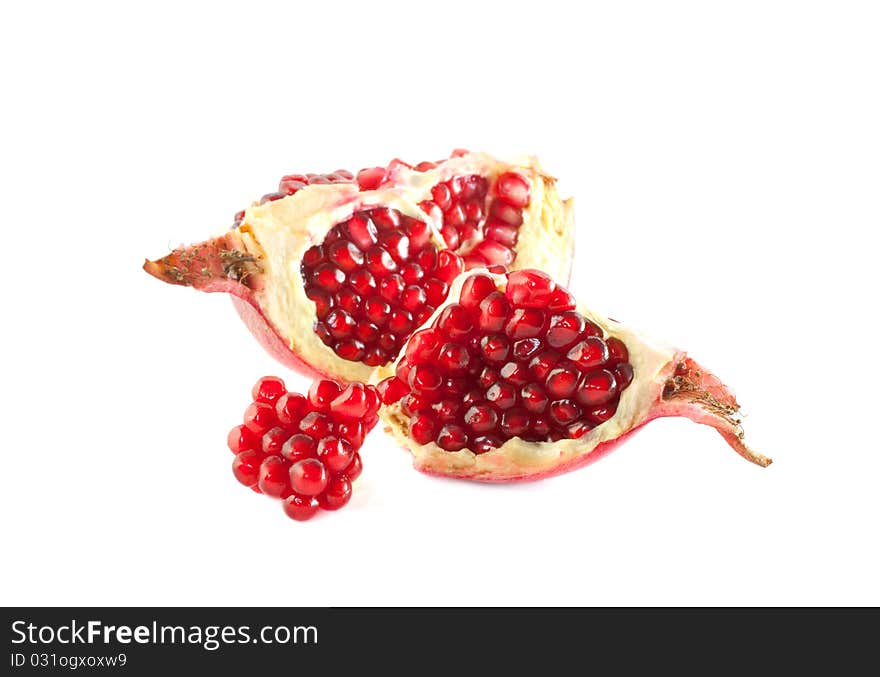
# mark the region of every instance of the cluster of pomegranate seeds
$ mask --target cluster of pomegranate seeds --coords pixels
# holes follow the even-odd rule
[[[362,462],[358,453],[367,432],[375,426],[380,401],[375,388],[358,383],[344,385],[328,380],[315,381],[306,396],[288,392],[281,378],[267,376],[257,381],[252,392],[253,401],[245,412],[243,424],[234,427],[228,434],[227,443],[234,455],[233,472],[238,481],[260,493],[283,500],[284,511],[293,519],[302,521],[311,518],[319,509],[336,510],[344,506],[351,497],[352,483],[362,472]]]
[[[434,186],[431,191],[432,199],[419,203],[423,210],[432,215],[437,223],[442,223],[441,233],[448,248],[461,252],[468,269],[493,264],[509,266],[515,258],[514,248],[517,242],[519,228],[523,221],[522,209],[528,205],[530,200],[530,185],[524,177],[514,172],[505,172],[496,179],[491,196],[488,179],[479,175],[458,176]],[[479,240],[475,245],[471,241],[476,235]]]
[[[409,434],[419,445],[433,442],[449,452],[467,448],[479,454],[500,446],[514,436],[529,441],[551,441],[579,437],[614,416],[621,393],[634,378],[626,346],[617,338],[605,336],[601,328],[576,311],[573,297],[544,273],[532,269],[509,273],[505,290],[500,292],[492,278],[478,273],[465,280],[459,302],[447,305],[431,327],[412,334],[395,375],[379,385],[379,392],[385,404],[400,400],[403,411],[409,418]]]
[[[314,330],[322,341],[344,359],[378,367],[396,357],[402,345],[413,331],[430,317],[436,307],[446,299],[450,283],[464,269],[461,259],[451,251],[437,248],[431,241],[430,226],[425,222],[403,215],[395,209],[380,207],[357,213],[331,229],[322,243],[308,249],[302,258],[301,269],[306,295],[315,303],[316,315]]]

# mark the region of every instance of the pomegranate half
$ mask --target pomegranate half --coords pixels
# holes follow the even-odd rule
[[[771,461],[745,445],[736,399],[720,380],[681,351],[664,345],[576,303],[571,294],[540,270],[523,270],[502,274],[481,270],[465,273],[454,282],[448,300],[436,310],[426,327],[413,334],[395,364],[379,368],[374,375],[385,406],[380,413],[390,433],[413,454],[415,467],[425,473],[492,482],[538,479],[571,470],[602,457],[635,430],[658,417],[681,416],[714,427],[735,451],[751,462],[767,467]]]
[[[158,260],[146,262],[143,269],[160,280],[205,291],[230,293],[241,317],[263,346],[286,366],[305,373],[353,381],[366,381],[375,367],[393,362],[407,338],[446,299],[452,280],[466,268],[500,264],[510,269],[542,268],[561,280],[569,279],[573,250],[572,203],[559,197],[554,180],[543,171],[534,157],[506,163],[483,153],[456,151],[450,159],[411,166],[396,159],[387,166],[361,170],[357,176],[342,170],[329,174],[288,175],[281,179],[278,189],[236,216],[234,228],[206,242],[180,248]]]

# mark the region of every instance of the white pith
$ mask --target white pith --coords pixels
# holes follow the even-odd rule
[[[372,367],[340,358],[318,338],[313,329],[315,305],[306,295],[300,271],[302,256],[309,247],[321,243],[329,230],[358,211],[375,206],[386,206],[423,221],[429,219],[417,203],[431,199],[431,187],[458,175],[479,174],[492,181],[502,172],[515,171],[528,178],[531,186],[531,201],[523,211],[523,222],[519,229],[516,259],[511,268],[540,268],[556,279],[567,280],[570,272],[574,228],[572,201],[560,199],[553,179],[544,174],[534,157],[503,163],[484,153],[470,153],[444,161],[435,169],[419,173],[402,165],[393,165],[390,170],[390,187],[361,192],[355,184],[312,185],[290,196],[248,208],[238,229],[249,252],[259,258],[264,277],[263,290],[255,292],[255,299],[266,317],[290,348],[320,372],[350,380],[368,381],[373,371]],[[439,224],[432,223],[432,239],[440,246]]]
[[[669,375],[676,350],[648,338],[636,331],[593,312],[579,303],[576,310],[602,328],[607,337],[617,337],[628,346],[639,348],[630,351],[629,360],[634,372],[633,382],[622,392],[615,415],[580,438],[553,442],[529,442],[515,436],[494,450],[478,455],[467,449],[453,452],[443,450],[434,442],[419,446],[408,434],[408,416],[403,412],[400,402],[384,407],[380,414],[387,428],[398,442],[413,453],[415,467],[422,471],[470,478],[499,480],[540,476],[584,457],[603,442],[617,438],[624,432],[636,427],[646,419],[652,404],[658,397]],[[453,284],[449,297],[424,326],[431,326],[444,307],[458,300],[464,280],[477,272],[491,276],[501,290],[506,284],[505,276],[491,274],[486,271],[472,270],[460,276]],[[394,374],[403,353],[394,364],[379,368],[373,376],[376,382]]]

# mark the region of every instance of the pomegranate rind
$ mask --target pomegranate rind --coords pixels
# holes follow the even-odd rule
[[[399,402],[384,407],[381,415],[386,429],[400,445],[411,452],[415,469],[428,474],[487,482],[506,482],[547,478],[584,466],[603,457],[652,419],[670,416],[683,416],[716,429],[734,450],[748,460],[761,466],[770,465],[770,459],[754,452],[743,443],[743,432],[737,415],[739,407],[733,395],[715,376],[688,357],[684,352],[650,338],[640,332],[597,314],[580,303],[576,310],[602,328],[607,338],[616,337],[630,348],[628,361],[633,366],[634,380],[622,393],[615,415],[577,439],[560,440],[555,442],[529,442],[515,436],[489,452],[477,454],[468,449],[446,451],[433,442],[421,446],[408,435],[408,419]],[[458,299],[464,279],[477,272],[492,276],[501,290],[507,282],[505,276],[474,270],[462,275],[454,283],[448,299],[423,326],[430,326],[446,306]],[[378,381],[394,374],[396,364],[377,369],[374,379]]]
[[[355,184],[310,185],[292,195],[249,207],[239,226],[206,242],[180,248],[163,258],[145,263],[144,270],[167,283],[190,286],[205,292],[230,292],[237,311],[260,344],[285,366],[305,374],[345,380],[368,381],[374,369],[362,363],[342,359],[314,333],[315,305],[306,295],[299,267],[304,253],[309,247],[322,242],[330,229],[359,211],[382,205],[431,224],[432,239],[438,247],[444,247],[439,227],[418,205],[431,197],[431,187],[458,175],[480,174],[492,182],[502,173],[514,170],[529,181],[531,199],[523,214],[517,247],[517,256],[511,268],[540,267],[558,279],[567,280],[571,269],[574,233],[572,200],[561,200],[553,178],[545,173],[534,156],[506,163],[484,153],[464,153],[438,164],[436,168],[420,172],[398,162],[389,166],[384,183],[374,190],[360,191]]]

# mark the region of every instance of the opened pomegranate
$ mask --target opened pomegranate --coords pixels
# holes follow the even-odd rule
[[[145,262],[145,271],[168,283],[230,293],[240,314],[259,341],[278,359],[293,369],[351,380],[366,381],[373,368],[393,361],[407,338],[446,299],[451,281],[466,268],[496,263],[513,269],[539,267],[564,280],[569,277],[573,240],[571,200],[561,201],[552,178],[543,173],[534,157],[517,162],[502,162],[485,154],[459,151],[445,161],[420,163],[413,167],[396,159],[386,167],[361,170],[356,176],[342,170],[332,173],[283,176],[278,189],[237,216],[232,230],[206,242],[178,249],[158,260]]]
[[[268,376],[260,379],[252,389],[253,401],[245,411],[243,424],[234,427],[228,434],[227,444],[235,456],[232,467],[236,480],[258,492],[282,500],[287,516],[300,521],[312,518],[319,509],[336,510],[347,504],[352,494],[352,483],[362,472],[362,462],[358,452],[366,434],[375,426],[380,402],[374,388],[360,383],[341,384],[326,379],[313,382],[307,396],[288,392],[281,378]]]
[[[396,364],[377,369],[380,396],[387,405],[382,414],[388,428],[414,455],[416,468],[427,473],[487,481],[508,481],[540,478],[571,470],[601,457],[633,431],[658,416],[684,416],[717,429],[735,451],[761,467],[771,462],[744,445],[735,397],[716,377],[678,349],[666,348],[620,324],[577,305],[571,294],[540,270],[522,270],[505,274],[476,270],[457,279],[446,302],[436,311],[428,326],[412,334]]]

